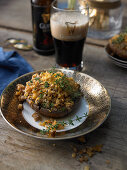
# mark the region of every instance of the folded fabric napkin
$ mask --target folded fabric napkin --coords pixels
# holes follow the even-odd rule
[[[18,77],[26,73],[33,71],[33,68],[29,65],[25,59],[20,56],[17,52],[13,51],[6,52],[2,50],[4,49],[0,47],[0,96],[2,92],[7,85],[12,81]]]

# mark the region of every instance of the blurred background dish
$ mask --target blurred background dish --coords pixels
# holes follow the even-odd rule
[[[110,60],[115,64],[121,67],[126,68],[127,68],[127,60],[122,59],[118,56],[113,54],[112,50],[110,49],[109,44],[105,47],[105,51]]]
[[[111,55],[114,55],[121,59],[122,60],[127,60],[127,29],[126,29],[118,35],[116,35],[109,40],[109,47],[111,50],[113,54]]]
[[[121,1],[122,0],[80,0],[81,7],[82,6],[83,6],[87,3],[89,4],[90,10],[89,9],[90,16],[89,29],[88,33],[88,37],[98,39],[107,39],[119,33],[121,29],[122,23],[123,11],[123,7]]]
[[[110,39],[109,38],[109,42],[105,48],[106,53],[107,55],[113,62],[114,63],[119,66],[122,67],[127,68],[127,29],[124,30],[124,31],[119,34],[118,34],[114,36]]]

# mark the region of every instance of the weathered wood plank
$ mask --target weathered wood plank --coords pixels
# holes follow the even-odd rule
[[[23,1],[12,0],[8,1],[2,0],[0,2],[0,17],[1,15],[0,23],[0,27],[7,28],[22,30],[29,32],[32,32],[31,14],[31,5],[29,0],[21,0]],[[123,0],[124,11],[123,16],[123,24],[122,29],[124,29],[127,25],[127,14],[126,10],[127,8],[127,4],[126,0]],[[107,44],[107,40],[94,40],[89,38],[88,40],[87,38],[88,43],[93,44],[102,45],[100,46],[105,46]]]
[[[102,126],[90,134],[86,135],[87,143],[88,145],[103,144],[103,153],[98,153],[93,157],[92,157],[88,163],[92,169],[89,170],[126,170],[127,164],[127,123],[127,82],[127,75],[126,77],[127,70],[118,67],[111,63],[104,52],[104,48],[90,45],[86,45],[84,49],[84,62],[85,68],[84,72],[92,76],[101,82],[109,92],[112,99],[112,105],[111,112],[108,119],[106,121]],[[15,131],[10,127],[7,124],[0,115],[0,169],[11,169],[15,170],[26,169],[35,170],[33,169],[44,170],[78,170],[76,169],[82,170],[86,163],[81,163],[71,157],[72,150],[69,145],[74,145],[80,148],[85,147],[85,144],[80,144],[76,139],[72,140],[52,142],[44,141],[25,136]],[[55,64],[55,57],[51,56],[47,57],[38,55],[33,51],[28,52],[18,51],[34,68],[36,70],[50,67],[50,66]],[[10,50],[4,42],[7,38],[14,37],[23,38],[27,39],[31,44],[32,38],[31,34],[20,32],[5,30],[0,28],[0,36],[1,34],[0,45],[3,46],[6,50]],[[107,160],[111,160],[109,164],[106,163]],[[54,148],[53,143],[57,144]]]
[[[30,0],[24,0],[20,1],[14,0],[4,1],[6,0],[0,0],[0,15],[1,17],[0,21],[0,25],[15,28],[19,28],[25,30],[32,30],[31,17],[31,5]]]

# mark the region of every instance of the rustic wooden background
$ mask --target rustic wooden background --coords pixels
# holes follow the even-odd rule
[[[25,136],[15,131],[11,127],[10,128],[0,115],[0,170],[8,169],[17,170],[24,169],[35,170],[83,170],[86,165],[90,165],[90,170],[127,170],[127,70],[116,66],[108,59],[106,55],[103,47],[107,44],[107,40],[100,41],[87,38],[87,43],[84,48],[84,58],[85,68],[84,72],[95,78],[103,84],[108,91],[111,97],[112,102],[112,106],[110,114],[108,118],[103,125],[93,132],[85,136],[86,140],[86,144],[80,143],[77,139],[62,141],[53,142],[40,140]],[[4,47],[5,50],[13,49],[6,45],[5,40],[12,37],[23,38],[27,39],[32,45],[31,11],[30,6],[30,0],[23,0],[19,1],[15,0],[0,0],[0,46]],[[103,144],[102,153],[98,153],[90,159],[88,163],[85,162],[81,163],[77,160],[71,157],[72,149],[70,145],[76,146],[78,148],[82,148],[86,145],[92,146],[96,144]],[[41,56],[37,54],[33,51],[26,52],[22,51],[18,51],[33,67],[36,70],[50,67],[55,64],[55,60],[54,55],[49,57],[45,56]],[[127,1],[125,0],[123,2],[124,7],[123,28],[127,25]]]

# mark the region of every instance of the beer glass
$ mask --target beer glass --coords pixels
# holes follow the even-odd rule
[[[85,6],[87,7],[80,6],[80,1],[78,0],[56,0],[52,3],[51,10],[51,16],[50,20],[51,32],[54,42],[56,59],[56,66],[80,71],[83,67],[82,55],[83,49],[87,34],[89,18],[89,9],[87,5]]]

